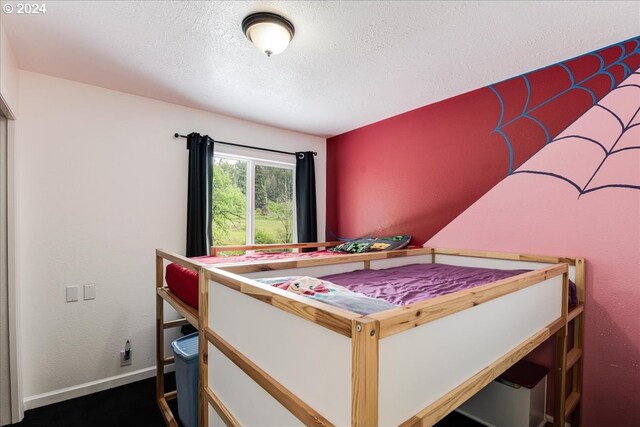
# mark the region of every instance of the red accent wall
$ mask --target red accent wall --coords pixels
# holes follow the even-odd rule
[[[412,234],[415,244],[422,244],[472,204],[567,127],[640,65],[640,38],[636,38],[520,76],[423,107],[328,139],[327,144],[327,239],[360,237],[367,235]]]

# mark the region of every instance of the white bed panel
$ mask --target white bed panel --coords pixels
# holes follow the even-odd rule
[[[418,264],[431,263],[431,254],[426,254],[424,255],[419,255],[404,257],[393,258],[377,260],[372,260],[370,263],[370,268],[375,269],[391,268],[394,267],[411,264]]]
[[[546,281],[505,296],[386,338],[380,340],[379,373],[379,418],[381,426],[397,425],[406,420],[483,369],[558,318],[561,314],[561,300],[562,276],[557,276]]]
[[[232,362],[214,346],[209,344],[209,368],[208,383],[210,387],[242,426],[251,427],[278,427],[299,426],[304,425],[285,408]],[[214,416],[209,418],[209,426],[224,427],[224,423],[214,410]]]
[[[327,265],[308,267],[277,270],[262,271],[253,273],[243,273],[242,276],[250,278],[268,278],[275,277],[298,276],[302,276],[319,277],[327,275],[348,272],[364,268],[364,263],[360,260],[359,262],[339,264]]]
[[[496,259],[489,258],[473,257],[454,255],[446,255],[436,254],[435,263],[463,266],[487,268],[502,269],[526,269],[533,270],[543,268],[547,266],[554,265],[549,263],[532,262],[528,261]],[[569,279],[570,280],[575,282],[575,266],[569,265],[568,271]]]
[[[226,341],[322,415],[336,425],[349,425],[351,417],[351,340],[337,333],[216,283],[209,281],[209,326]],[[246,415],[256,411],[256,404],[243,393],[251,391],[245,383],[236,382],[231,376],[233,371],[215,368],[216,361],[210,358],[210,364],[217,376],[210,376],[210,386],[235,412],[241,422]],[[220,389],[215,382],[229,383],[228,389]],[[228,394],[230,385],[237,394]]]

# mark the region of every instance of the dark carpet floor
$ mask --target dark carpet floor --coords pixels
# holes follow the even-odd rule
[[[159,410],[155,398],[155,378],[141,381],[58,403],[26,411],[22,422],[10,425],[17,427],[146,427],[165,427],[165,423]],[[174,374],[167,374],[165,378],[166,390],[171,390],[175,388]],[[170,404],[172,411],[177,414],[176,400],[171,400]]]
[[[155,399],[155,377],[130,384],[74,399],[26,411],[24,421],[10,426],[17,427],[145,427],[165,427],[165,423],[158,409]],[[477,427],[482,425],[454,412],[439,423],[436,427]],[[166,374],[166,390],[174,389],[174,379],[173,374]],[[176,400],[171,400],[170,406],[174,414],[177,414]]]

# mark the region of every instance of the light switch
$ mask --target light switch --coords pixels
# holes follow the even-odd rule
[[[66,289],[66,301],[69,302],[77,302],[78,300],[78,286],[67,286]]]
[[[96,293],[95,288],[95,284],[85,284],[83,287],[84,300],[91,300],[95,299]]]

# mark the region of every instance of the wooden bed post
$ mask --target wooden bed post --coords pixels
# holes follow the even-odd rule
[[[561,312],[562,322],[562,326],[556,334],[556,352],[554,388],[554,427],[564,427],[565,419],[566,380],[567,366],[567,342],[568,320],[568,273],[564,273],[563,276]]]
[[[352,427],[378,427],[378,367],[379,345],[379,322],[375,320],[364,317],[352,320]]]
[[[204,268],[200,267],[198,272],[199,294],[199,357],[198,364],[199,368],[198,377],[198,418],[200,427],[208,427],[208,402],[206,390],[208,386],[208,341],[205,335],[205,330],[208,326],[208,279]]]
[[[168,400],[175,399],[177,396],[176,390],[166,393],[164,380],[165,366],[174,362],[174,357],[172,356],[165,358],[164,351],[164,331],[165,329],[178,327],[188,323],[187,319],[178,319],[166,322],[164,320],[164,262],[165,256],[171,256],[160,250],[156,250],[156,284],[155,288],[156,300],[156,398],[159,409],[168,427],[178,427],[178,424],[168,404]]]
[[[575,317],[573,321],[573,351],[581,356],[573,363],[572,370],[572,391],[571,395],[575,399],[581,399],[582,391],[582,373],[584,349],[584,311]],[[585,262],[584,258],[576,258],[576,265],[575,263],[576,273],[575,282],[577,291],[578,303],[584,306],[585,298]],[[574,403],[573,420],[573,425],[580,426],[580,413],[579,402]]]
[[[158,289],[162,288],[164,280],[163,275],[163,258],[157,255],[156,256],[156,340],[156,365],[157,370],[156,379],[156,398],[159,404],[164,397],[164,329],[163,325],[164,321],[163,301],[162,297],[157,293]]]

